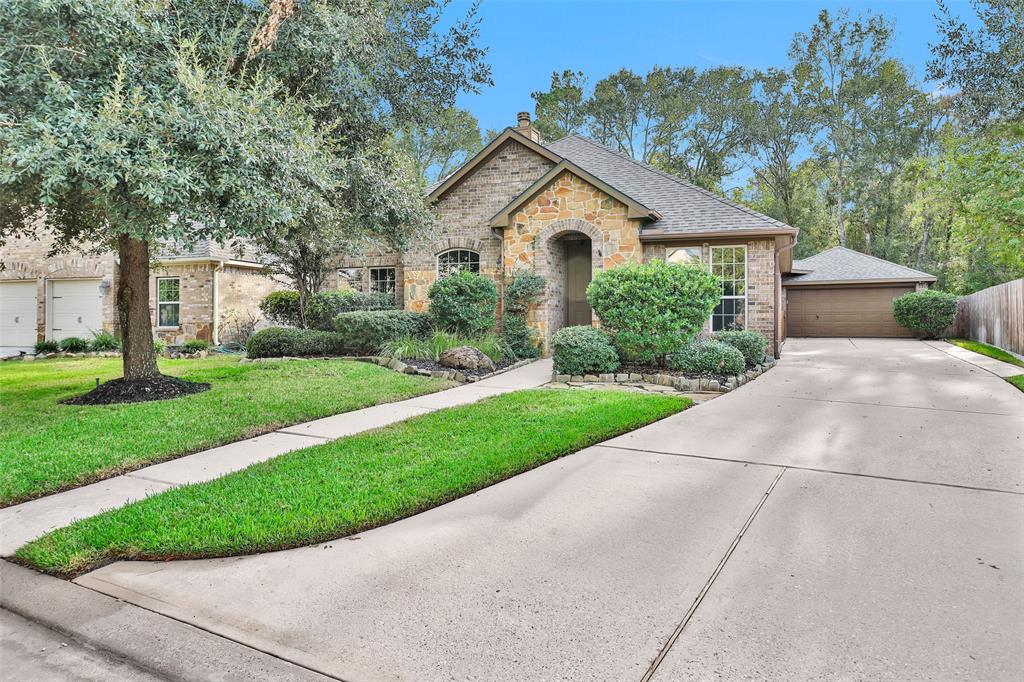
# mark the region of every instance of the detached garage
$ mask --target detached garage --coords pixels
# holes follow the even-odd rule
[[[807,259],[793,261],[792,275],[783,281],[786,294],[786,335],[796,337],[911,337],[912,331],[896,324],[892,310],[892,299],[927,286],[937,279],[932,275],[842,247],[835,247]]]

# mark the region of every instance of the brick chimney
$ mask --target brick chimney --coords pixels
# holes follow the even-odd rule
[[[543,140],[538,130],[532,125],[529,111],[522,111],[517,114],[517,132],[529,138],[535,142],[539,143]]]

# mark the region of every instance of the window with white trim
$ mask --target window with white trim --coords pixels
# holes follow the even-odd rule
[[[666,253],[666,263],[703,267],[705,265],[701,246],[688,246],[668,249]]]
[[[158,327],[178,327],[180,323],[180,278],[157,278],[157,307]]]
[[[747,307],[746,246],[711,246],[711,272],[722,280],[722,293],[720,301],[712,314],[712,331],[739,329],[744,329]]]
[[[396,268],[392,267],[383,267],[375,268],[371,267],[369,270],[369,286],[370,292],[377,293],[394,294],[396,289]]]
[[[466,249],[453,249],[437,255],[437,274],[439,278],[465,270],[474,273],[479,274],[480,270],[480,258],[478,253],[474,251]]]

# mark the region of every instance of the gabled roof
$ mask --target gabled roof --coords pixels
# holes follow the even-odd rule
[[[181,260],[231,260],[257,263],[261,261],[251,243],[243,241],[223,246],[212,240],[206,239],[190,244],[172,240],[161,241],[154,250],[156,260],[163,262]]]
[[[550,150],[580,167],[660,214],[661,219],[644,227],[640,237],[649,239],[708,235],[712,233],[755,232],[773,232],[781,234],[796,234],[796,229],[637,160],[626,154],[614,151],[598,143],[578,135],[570,135],[545,146]]]
[[[562,160],[532,185],[519,195],[492,217],[490,227],[504,227],[508,225],[512,214],[530,199],[545,189],[552,181],[565,172],[570,172],[627,206],[629,218],[641,218],[651,220],[657,220],[661,217],[658,212],[644,205],[595,176],[567,160]]]
[[[793,271],[805,272],[786,278],[784,284],[788,286],[799,285],[844,283],[923,282],[932,282],[936,280],[936,276],[847,248],[837,246],[805,259],[793,260]]]

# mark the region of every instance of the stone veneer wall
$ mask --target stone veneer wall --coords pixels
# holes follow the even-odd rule
[[[46,281],[56,279],[101,279],[107,284],[103,296],[103,331],[113,331],[115,326],[114,299],[117,266],[113,252],[102,252],[74,251],[47,257],[54,243],[52,237],[41,239],[12,238],[8,240],[0,250],[0,260],[4,264],[0,274],[0,280],[37,280],[37,340],[44,340],[46,329]]]
[[[501,282],[501,239],[493,233],[488,223],[495,214],[554,166],[551,162],[514,140],[510,140],[497,150],[470,175],[440,198],[436,206],[438,216],[437,237],[422,239],[411,247],[403,256],[403,276],[405,308],[422,312],[428,307],[427,290],[436,278],[436,255],[451,248],[468,248],[480,253],[481,273]]]
[[[746,328],[763,333],[769,339],[769,349],[774,348],[774,267],[775,243],[773,239],[751,239],[732,242],[716,240],[713,246],[747,245],[747,313]],[[648,243],[644,245],[644,262],[654,259],[664,260],[669,249],[682,246],[702,246],[702,256],[705,263],[710,263],[710,248],[712,244],[689,240],[690,241]],[[710,332],[710,320],[705,325],[705,331]]]
[[[591,239],[592,276],[604,269],[641,260],[643,251],[639,239],[640,221],[628,218],[628,207],[582,179],[567,171],[554,180],[550,185],[521,207],[512,218],[504,236],[504,269],[510,274],[518,268],[532,268],[547,280],[545,299],[531,311],[530,323],[540,334],[546,346],[551,336],[563,323],[564,253],[561,239],[583,235]]]

